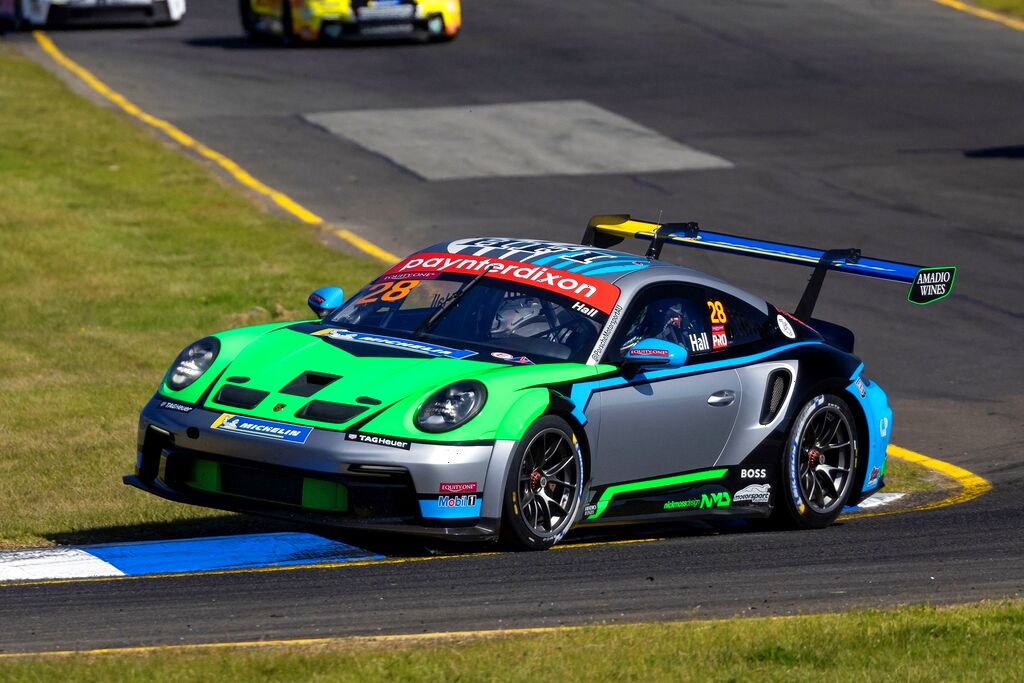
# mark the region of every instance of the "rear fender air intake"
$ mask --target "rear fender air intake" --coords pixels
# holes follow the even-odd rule
[[[768,377],[759,421],[761,425],[768,425],[776,418],[788,392],[793,377],[788,370],[776,369],[771,372]]]

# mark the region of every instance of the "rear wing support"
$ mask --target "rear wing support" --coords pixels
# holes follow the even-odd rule
[[[825,250],[749,238],[699,229],[698,223],[656,223],[634,220],[627,214],[594,215],[588,224],[582,240],[583,245],[609,249],[629,237],[651,241],[645,256],[649,259],[658,259],[665,244],[691,247],[807,266],[814,268],[794,315],[803,320],[810,319],[827,272],[833,270],[862,276],[911,284],[907,299],[912,303],[923,305],[945,298],[952,292],[957,267],[931,267],[864,257],[858,249],[841,249]]]

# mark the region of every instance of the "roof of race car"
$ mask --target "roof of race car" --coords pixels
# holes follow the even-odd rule
[[[413,256],[429,253],[462,254],[516,262],[579,274],[613,283],[627,274],[655,267],[667,267],[677,270],[678,274],[702,279],[708,277],[705,273],[662,261],[652,261],[636,254],[569,243],[520,238],[498,237],[474,237],[439,243],[416,252]]]

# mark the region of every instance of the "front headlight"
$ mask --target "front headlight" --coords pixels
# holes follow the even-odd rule
[[[482,408],[486,399],[486,390],[483,384],[474,380],[464,380],[452,384],[438,391],[429,397],[420,408],[415,419],[416,427],[423,431],[436,433],[453,430],[474,417]]]
[[[219,340],[214,337],[206,337],[186,347],[175,360],[167,376],[166,383],[172,389],[177,391],[185,388],[194,382],[211,366],[219,351],[220,345]]]

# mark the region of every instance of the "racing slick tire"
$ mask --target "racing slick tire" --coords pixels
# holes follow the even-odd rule
[[[535,421],[520,440],[511,460],[502,506],[501,541],[508,547],[524,550],[545,550],[558,542],[573,525],[581,509],[583,482],[583,457],[576,438],[569,424],[559,416],[546,415]]]
[[[782,487],[773,512],[773,519],[779,526],[806,529],[827,527],[838,517],[849,497],[859,462],[856,420],[845,401],[840,397],[830,394],[819,394],[806,402],[793,421],[783,455],[781,473]]]

